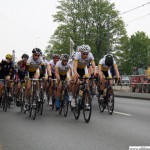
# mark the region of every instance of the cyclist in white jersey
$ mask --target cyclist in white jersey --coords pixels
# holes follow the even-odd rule
[[[71,103],[72,107],[75,107],[75,94],[79,85],[79,81],[78,79],[77,84],[75,84],[77,79],[79,78],[77,77],[89,77],[88,68],[87,70],[87,66],[91,61],[91,64],[94,70],[94,75],[96,75],[96,72],[94,59],[93,54],[89,51],[91,51],[91,48],[87,45],[82,45],[80,48],[80,52],[78,52],[76,53],[73,67],[73,76],[74,76],[73,78],[74,82],[73,91],[73,98]]]
[[[104,87],[105,89],[105,83],[104,78],[112,78],[112,74],[110,69],[112,68],[110,67],[114,67],[114,72],[115,70],[116,76],[119,80],[120,78],[120,76],[117,65],[111,54],[107,54],[109,55],[105,55],[102,59],[100,59],[98,67],[99,67],[99,75],[102,82],[101,86],[100,87],[100,95],[104,94],[103,93]]]
[[[35,48],[32,50],[33,56],[30,57],[27,62],[26,67],[26,72],[27,70],[29,74],[29,78],[38,79],[39,79],[40,75],[40,71],[39,69],[41,65],[42,71],[43,72],[45,72],[45,67],[44,62],[41,56],[41,50],[39,48]],[[25,101],[25,105],[24,109],[27,110],[27,107],[30,94],[31,84],[30,79],[27,83],[26,91],[25,94],[26,92],[25,96],[26,94],[25,98],[26,96]],[[38,100],[40,100],[39,97],[39,83],[37,80],[37,92]],[[27,74],[26,76],[28,76]]]
[[[55,76],[55,66],[58,61],[59,61],[60,57],[58,54],[53,54],[53,58],[49,63],[51,67],[51,70],[52,74],[51,78],[53,79],[57,78]],[[54,81],[52,79],[50,86],[49,92],[50,94],[49,104],[51,107],[52,103],[52,92],[53,92],[56,94],[55,91],[53,91]]]
[[[61,84],[61,80],[68,80],[69,82],[70,78],[70,67],[68,63],[69,57],[69,55],[67,54],[62,54],[60,59],[57,63],[55,67],[55,75],[57,79],[57,86],[56,101],[56,110],[58,110],[60,106],[60,94],[62,86]]]

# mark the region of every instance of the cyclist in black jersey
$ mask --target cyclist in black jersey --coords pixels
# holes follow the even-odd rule
[[[13,77],[14,67],[12,59],[12,55],[11,54],[7,54],[6,57],[6,59],[1,61],[0,64],[0,79],[4,79],[8,81],[10,81],[11,78]],[[4,87],[4,81],[1,80],[0,83],[0,106],[1,104],[2,91]],[[9,87],[11,90],[11,86],[10,82],[8,82],[9,83]]]

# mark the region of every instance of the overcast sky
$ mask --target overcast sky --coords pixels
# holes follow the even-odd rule
[[[31,56],[31,52],[34,47],[38,47],[44,50],[48,43],[50,37],[54,32],[57,26],[57,24],[53,22],[52,14],[55,14],[57,4],[58,4],[57,0],[0,0],[0,60],[5,58],[6,53],[11,53],[13,49],[16,50],[16,56],[18,60],[23,53],[27,53]],[[130,12],[123,14],[125,15],[120,15],[126,23],[126,28],[129,36],[134,33],[138,31],[144,31],[150,38],[150,4],[149,4]],[[149,2],[150,0],[110,0],[110,2],[114,2],[117,10],[121,13],[125,12],[129,10],[145,4]],[[131,21],[139,18],[144,17],[140,19],[135,21]]]

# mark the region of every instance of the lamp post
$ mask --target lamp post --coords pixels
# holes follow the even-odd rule
[[[71,58],[72,51],[75,44],[71,38],[69,36],[70,46],[70,56]]]
[[[109,30],[110,26],[109,27],[110,21],[110,16],[108,16],[107,25],[107,55],[109,53],[110,47],[110,34]]]

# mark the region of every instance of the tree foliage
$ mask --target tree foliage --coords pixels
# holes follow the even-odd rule
[[[123,39],[126,35],[126,33],[123,21],[122,20],[119,16],[119,13],[116,9],[115,11],[115,7],[114,3],[111,3],[107,0],[60,0],[59,2],[59,6],[57,6],[57,10],[56,14],[53,15],[54,19],[55,22],[59,23],[59,26],[58,26],[50,40],[50,44],[52,45],[51,50],[53,50],[53,52],[62,53],[69,53],[69,37],[71,37],[75,43],[75,47],[79,45],[86,44],[88,44],[91,48],[95,58],[96,62],[98,62],[100,58],[104,55],[109,51],[113,52],[120,48],[120,43],[122,38]]]
[[[133,67],[137,66],[138,67],[143,67],[148,68],[146,67],[150,66],[150,40],[146,33],[137,31],[137,32],[132,35],[131,36],[130,38],[126,38],[124,42],[123,42],[121,47],[122,51],[122,53],[118,54],[119,58],[119,65],[123,70],[124,73],[131,74],[132,71],[131,71]]]

